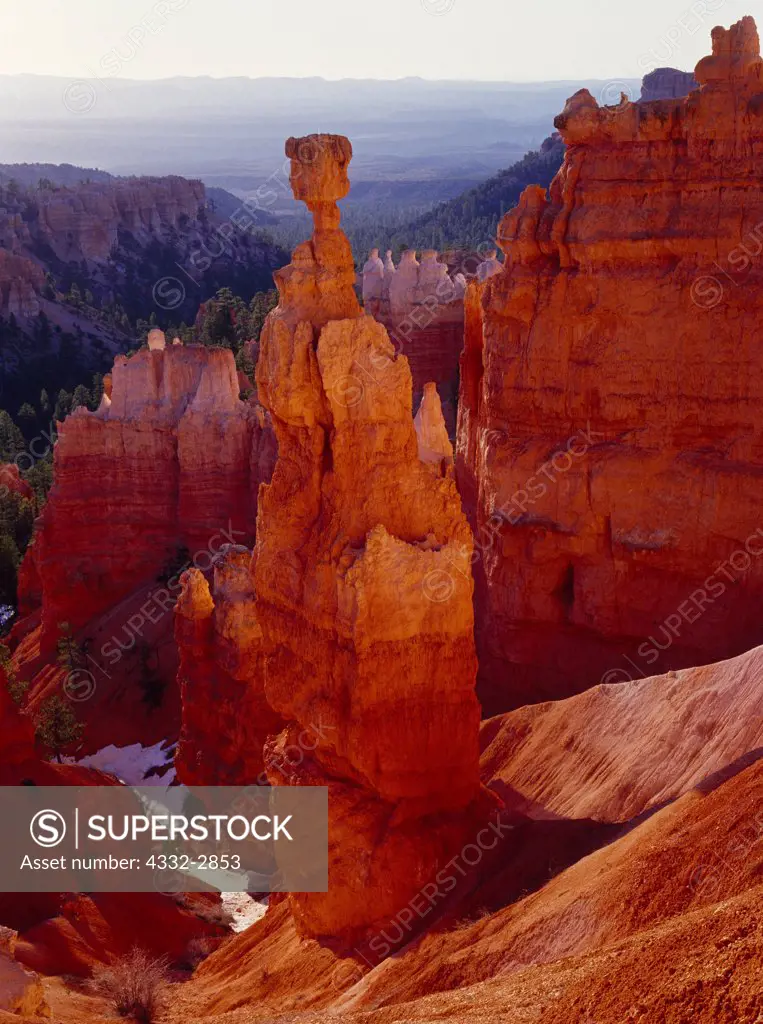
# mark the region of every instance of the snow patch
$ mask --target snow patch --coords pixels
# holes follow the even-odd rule
[[[175,769],[171,765],[173,750],[172,744],[168,747],[165,739],[152,746],[143,747],[139,742],[122,748],[111,745],[103,748],[95,753],[78,760],[72,757],[63,758],[65,763],[96,769],[112,774],[125,784],[131,786],[147,786],[166,787],[175,780]],[[168,769],[159,775],[154,769]]]
[[[261,919],[267,911],[267,903],[255,901],[247,892],[221,892],[221,902],[223,907],[232,917],[231,929],[235,932],[242,932]]]

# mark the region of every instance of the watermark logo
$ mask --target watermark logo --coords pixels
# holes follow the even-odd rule
[[[94,694],[96,690],[96,682],[92,673],[85,669],[75,669],[68,674],[62,688],[69,700],[77,703],[89,700]]]
[[[169,311],[177,309],[185,300],[186,296],[186,291],[182,282],[174,277],[168,276],[160,279],[154,284],[152,292],[154,303],[161,308]]]
[[[37,845],[44,848],[52,848],[59,845],[66,836],[66,823],[61,813],[50,809],[44,809],[35,814],[30,824],[30,834]]]
[[[421,0],[425,12],[433,16],[442,16],[448,14],[453,10],[456,4],[456,0]]]
[[[446,571],[441,569],[436,569],[431,571],[424,577],[422,586],[425,597],[433,603],[446,603],[453,596],[456,586],[455,581],[452,575]]]
[[[329,393],[337,405],[348,409],[356,406],[362,401],[364,394],[364,387],[362,381],[357,377],[353,375],[346,375],[333,382],[329,389]]]
[[[632,87],[629,83],[619,80],[614,80],[605,84],[601,90],[599,96],[599,102],[600,106],[618,106],[622,101],[623,95],[628,102],[633,102],[634,98],[634,92]]]
[[[693,302],[697,307],[707,310],[714,308],[722,299],[724,294],[724,290],[720,280],[716,277],[708,275],[703,275],[695,280],[691,287],[691,297]]]
[[[67,110],[76,115],[87,113],[94,108],[97,98],[96,91],[92,83],[82,80],[78,80],[68,84],[63,93],[63,102]]]

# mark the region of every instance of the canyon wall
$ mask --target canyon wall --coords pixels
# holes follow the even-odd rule
[[[591,685],[714,661],[750,648],[763,639],[758,607],[763,586],[763,540],[759,511],[763,497],[762,393],[756,328],[763,308],[763,192],[759,170],[763,144],[763,79],[756,25],[747,17],[729,30],[713,29],[713,54],[699,62],[694,75],[701,88],[684,98],[602,108],[585,89],[573,96],[555,122],[567,146],[565,161],[549,192],[532,186],[500,224],[499,241],[507,257],[505,270],[467,295],[457,463],[459,483],[477,531],[478,626],[483,695],[491,711],[560,696]]]
[[[42,584],[42,643],[48,648],[54,643],[58,622],[69,622],[75,630],[177,561],[183,549],[192,557],[213,545],[209,561],[222,542],[253,541],[258,485],[269,476],[275,449],[267,417],[259,405],[240,401],[234,358],[229,350],[165,344],[161,332],[154,332],[149,345],[131,358],[117,356],[110,385],[97,412],[80,407],[61,424],[54,455],[54,484],[21,572],[20,606],[28,613],[31,603],[22,587]]]
[[[145,243],[169,229],[181,229],[185,220],[195,221],[206,199],[203,183],[176,176],[159,178],[133,178],[108,182],[83,182],[71,187],[42,187],[17,197],[6,188],[2,190],[0,216],[0,247],[13,251],[24,251],[35,245],[47,246],[61,261],[78,260],[105,261],[116,245],[120,231],[130,233],[138,243]]]

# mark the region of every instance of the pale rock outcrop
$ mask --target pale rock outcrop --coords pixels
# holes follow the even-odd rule
[[[166,346],[166,339],[163,331],[157,328],[148,331],[147,344],[150,351],[162,351]]]
[[[14,930],[0,926],[0,1010],[25,1018],[50,1018],[51,1012],[46,999],[41,979],[38,975],[28,970],[15,960],[16,943],[18,936]]]
[[[389,287],[389,312],[392,317],[406,315],[412,308],[416,300],[418,286],[420,265],[417,259],[415,250],[407,250],[402,253],[400,263],[391,279]]]
[[[501,273],[503,269],[503,265],[497,258],[497,250],[494,249],[489,251],[485,255],[485,260],[477,267],[476,276],[478,281],[483,282],[496,275]]]
[[[443,465],[450,466],[453,462],[453,448],[448,435],[443,416],[441,403],[435,383],[430,382],[425,385],[422,400],[415,418],[414,423],[417,436],[419,456],[422,461],[439,466]]]
[[[423,396],[424,385],[431,380],[436,384],[442,400],[449,435],[455,436],[458,380],[458,361],[463,341],[463,300],[465,281],[450,278],[446,264],[440,261],[436,250],[424,250],[420,264],[414,251],[410,250],[402,254],[400,265],[396,270],[388,252],[379,318],[387,328],[396,349],[408,357],[413,380],[413,409],[418,408]]]
[[[379,258],[379,249],[372,249],[363,269],[363,304],[369,314],[376,317],[381,310],[381,306],[383,299],[385,268],[384,262]]]

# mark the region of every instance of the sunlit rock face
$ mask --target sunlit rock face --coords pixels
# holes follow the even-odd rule
[[[476,675],[472,614],[471,536],[448,466],[421,460],[412,415],[411,375],[406,358],[396,356],[385,327],[360,310],[353,289],[353,261],[335,202],[346,193],[350,143],[339,136],[315,136],[287,142],[295,194],[316,214],[313,238],[296,249],[292,264],[275,274],[281,300],[263,329],[257,375],[260,399],[271,416],[280,452],[271,484],[262,489],[252,567],[257,617],[264,644],[264,688],[269,705],[289,723],[265,748],[266,771],[273,784],[328,785],[330,793],[330,888],[327,894],[291,895],[293,913],[302,933],[353,942],[388,920],[432,875],[438,860],[452,856],[484,806],[478,778]],[[313,738],[300,759],[287,756],[307,733]]]
[[[584,89],[571,98],[556,123],[568,147],[564,163],[549,192],[531,186],[498,228],[507,267],[467,296],[457,461],[459,484],[477,529],[478,628],[484,695],[493,709],[560,696],[599,682],[714,661],[750,648],[763,639],[758,608],[763,581],[760,509],[763,492],[762,399],[757,336],[763,298],[763,192],[759,170],[763,142],[763,87],[757,28],[749,17],[728,29],[713,29],[713,51],[694,71],[699,88],[683,98],[603,107]]]
[[[152,332],[151,346],[130,358],[118,357],[97,412],[80,407],[61,424],[54,457],[54,485],[25,560],[21,580],[21,607],[31,610],[25,587],[42,586],[43,647],[54,645],[60,621],[79,628],[139,586],[156,578],[168,564],[175,562],[182,548],[206,566],[223,543],[254,540],[258,484],[269,478],[275,455],[274,439],[263,408],[240,400],[233,353],[196,346],[165,346],[162,332]]]

